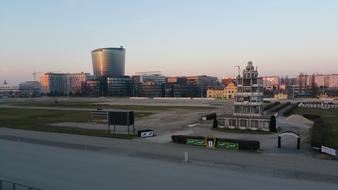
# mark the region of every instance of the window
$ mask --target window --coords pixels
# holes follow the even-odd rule
[[[230,119],[229,122],[229,126],[236,126],[236,120],[234,119]]]
[[[250,86],[250,79],[243,79],[243,86]]]
[[[240,126],[243,127],[247,127],[247,120],[240,120]]]
[[[258,128],[258,120],[252,120],[251,123],[251,127],[254,128]]]
[[[246,101],[250,101],[250,97],[248,95],[246,98],[245,96],[243,100]]]

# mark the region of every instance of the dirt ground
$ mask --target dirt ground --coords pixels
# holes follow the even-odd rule
[[[135,126],[136,130],[145,129],[153,129],[156,136],[151,138],[141,139],[135,139],[135,141],[146,141],[160,143],[167,143],[171,142],[171,135],[175,135],[179,134],[186,135],[212,136],[222,138],[228,138],[248,140],[256,140],[260,141],[262,151],[270,154],[283,153],[299,153],[306,154],[310,152],[309,141],[309,133],[312,123],[300,116],[290,116],[289,118],[281,117],[278,118],[279,131],[277,133],[267,134],[237,133],[220,131],[212,129],[212,121],[201,121],[201,115],[207,113],[216,112],[222,115],[224,112],[231,113],[232,109],[233,101],[229,100],[199,99],[160,99],[120,98],[58,98],[59,101],[78,101],[98,103],[113,105],[140,105],[144,106],[144,110],[136,110],[142,112],[153,112],[153,114],[135,121]],[[296,150],[296,139],[293,137],[283,137],[282,142],[282,149],[277,149],[277,144],[278,134],[285,131],[293,131],[301,135],[301,151]],[[94,129],[107,129],[107,124],[83,123],[67,123],[54,123],[53,126],[76,127]],[[37,98],[33,101],[50,101],[51,98]],[[147,106],[158,106],[159,110],[147,110]],[[126,132],[126,128],[122,127],[116,127],[121,133]],[[28,99],[19,99],[15,101],[31,101]],[[172,108],[168,109],[161,109],[161,107],[165,108],[166,106]],[[204,110],[203,107],[210,107]],[[180,109],[180,106],[186,106]]]

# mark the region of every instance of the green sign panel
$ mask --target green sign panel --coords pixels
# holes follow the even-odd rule
[[[216,146],[218,148],[226,149],[237,150],[239,149],[239,145],[240,144],[236,143],[221,141],[217,141]]]
[[[191,145],[201,146],[205,146],[205,140],[203,139],[187,139],[186,142],[186,144]]]

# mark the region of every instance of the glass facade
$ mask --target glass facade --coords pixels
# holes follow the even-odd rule
[[[19,88],[21,95],[21,96],[28,97],[32,97],[41,96],[41,90],[40,83],[37,81],[27,81],[19,84]]]
[[[133,94],[133,83],[131,77],[127,76],[121,76],[117,77],[108,77],[107,80],[107,90],[108,96],[132,96]]]
[[[125,50],[122,46],[119,48],[105,48],[97,49],[93,50],[91,54],[92,54],[93,72],[95,76],[99,77],[116,76],[124,76],[125,72]]]

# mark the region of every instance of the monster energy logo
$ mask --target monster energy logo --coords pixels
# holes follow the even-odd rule
[[[186,142],[186,144],[191,145],[201,146],[205,146],[206,144],[205,145],[205,140],[201,139],[187,139]]]
[[[239,148],[239,144],[237,143],[227,142],[221,141],[217,141],[216,146],[218,148],[227,149],[238,150]]]

